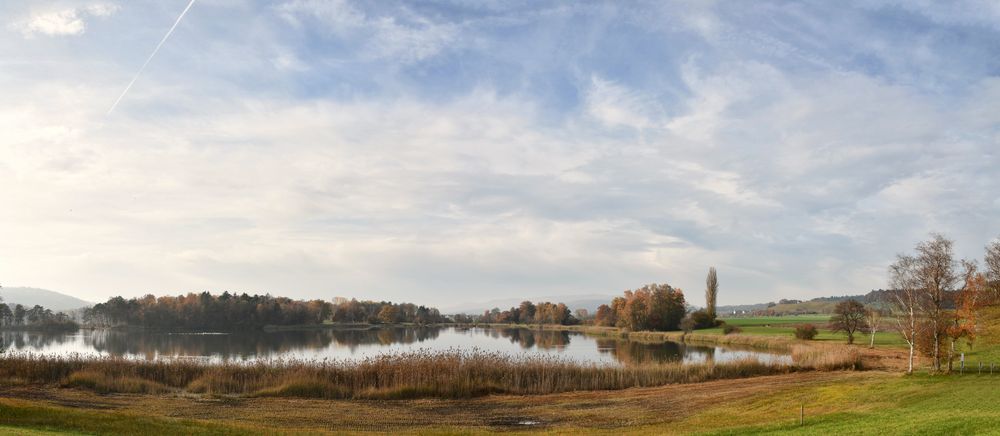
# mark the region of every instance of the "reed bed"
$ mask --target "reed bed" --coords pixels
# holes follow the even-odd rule
[[[216,363],[179,360],[139,360],[110,357],[66,356],[60,357],[26,354],[0,355],[0,383],[50,383],[105,392],[140,393],[193,393],[222,396],[281,396],[313,398],[393,399],[427,397],[463,398],[492,394],[532,395],[585,390],[611,390],[779,374],[812,369],[828,370],[849,368],[848,356],[840,354],[830,356],[804,349],[793,351],[793,364],[765,363],[753,358],[731,362],[692,364],[673,363],[618,366],[586,364],[551,356],[518,356],[478,351],[419,352],[384,355],[356,361],[323,361],[282,360]]]
[[[788,352],[796,346],[794,342],[786,338],[756,335],[735,334],[721,335],[703,334],[689,333],[682,338],[684,342],[750,347],[752,348]]]
[[[796,345],[792,347],[792,361],[796,366],[809,368],[822,371],[843,370],[862,370],[862,359],[861,354],[856,348],[840,345]]]

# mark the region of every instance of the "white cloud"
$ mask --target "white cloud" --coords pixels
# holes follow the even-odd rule
[[[346,1],[293,0],[275,7],[288,22],[298,26],[303,26],[303,17],[318,20],[328,33],[344,39],[348,43],[360,44],[359,57],[366,60],[390,59],[406,63],[428,58],[437,54],[455,41],[458,35],[459,27],[448,23],[439,23],[401,7],[396,14],[373,16],[368,14]]]
[[[603,123],[611,127],[624,126],[640,129],[654,127],[658,118],[654,102],[649,98],[644,96],[621,85],[595,76],[591,78],[590,85],[586,92],[586,107],[588,114]]]
[[[279,70],[296,72],[307,71],[309,68],[307,63],[293,53],[284,51],[279,53],[271,59],[272,65]]]
[[[93,16],[100,17],[104,17],[112,15],[117,12],[120,8],[117,4],[109,3],[96,3],[84,7],[83,10]]]
[[[36,35],[57,36],[79,35],[85,32],[87,24],[86,20],[90,17],[106,17],[115,13],[119,8],[116,4],[106,3],[94,3],[83,7],[42,10],[33,12],[23,19],[10,24],[11,28],[21,33],[24,37],[29,38]]]

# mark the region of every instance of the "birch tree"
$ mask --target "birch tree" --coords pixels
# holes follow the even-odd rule
[[[946,309],[950,291],[954,290],[961,277],[958,271],[958,266],[953,254],[953,242],[939,234],[932,234],[930,240],[918,244],[916,248],[917,255],[914,262],[918,283],[917,287],[924,295],[917,300],[922,304],[920,308],[928,323],[928,327],[931,331],[933,366],[936,371],[941,371],[941,346],[950,326],[949,315]]]
[[[882,310],[876,307],[869,307],[866,311],[866,319],[868,327],[868,331],[870,334],[870,343],[869,348],[874,348],[875,338],[883,319],[883,314]]]
[[[896,262],[889,267],[889,281],[888,302],[893,309],[895,322],[897,330],[906,342],[909,348],[907,373],[911,375],[913,371],[918,324],[918,320],[921,294],[917,286],[918,281],[916,275],[915,260],[912,256],[898,255]]]

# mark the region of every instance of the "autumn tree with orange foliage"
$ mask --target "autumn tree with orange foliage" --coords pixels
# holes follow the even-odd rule
[[[598,322],[605,323],[612,319],[616,320],[614,325],[632,331],[641,331],[645,330],[658,331],[678,330],[680,322],[686,312],[683,292],[666,284],[650,284],[638,289],[625,291],[623,297],[615,297],[610,307],[604,305],[598,308]]]
[[[598,326],[612,326],[616,325],[616,318],[614,310],[610,306],[606,304],[601,304],[597,309],[594,319],[594,324]]]
[[[978,266],[973,262],[964,262],[966,270],[965,286],[955,295],[955,310],[952,324],[947,331],[951,341],[951,351],[949,357],[949,371],[952,370],[956,344],[960,339],[965,338],[971,348],[976,337],[979,314],[983,308],[997,303],[995,296],[990,288],[987,275],[978,271]]]

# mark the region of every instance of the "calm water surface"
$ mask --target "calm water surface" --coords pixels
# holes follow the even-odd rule
[[[754,356],[767,361],[790,362],[790,356],[746,349],[688,345],[670,342],[653,344],[616,339],[597,338],[574,332],[542,331],[514,328],[392,327],[368,329],[335,329],[269,332],[260,331],[232,333],[164,333],[87,330],[66,334],[51,334],[32,332],[2,332],[3,343],[8,351],[53,354],[69,354],[110,355],[144,359],[185,358],[222,361],[288,358],[305,359],[359,359],[389,353],[477,349],[489,352],[501,352],[517,356],[546,354],[588,363],[615,364],[630,364],[650,362],[680,362],[727,361]]]

